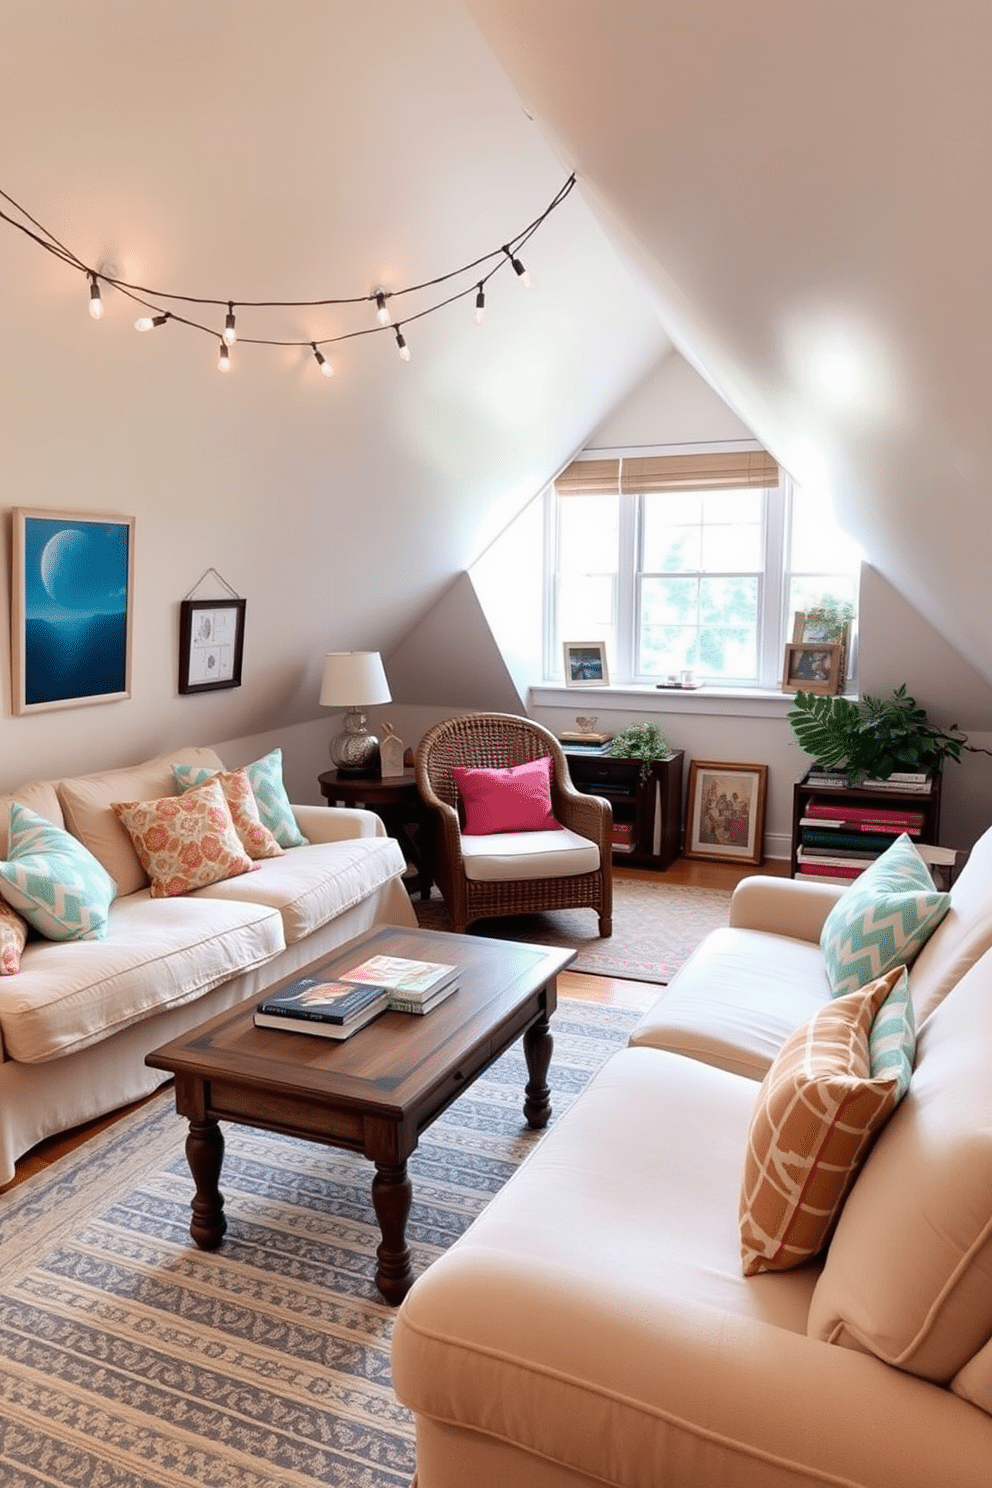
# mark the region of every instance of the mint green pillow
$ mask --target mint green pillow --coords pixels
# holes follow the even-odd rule
[[[277,747],[263,758],[245,767],[258,808],[260,820],[273,834],[283,848],[309,845],[309,840],[299,830],[283,781],[281,748]],[[211,769],[175,762],[172,767],[175,780],[181,791],[202,784],[218,772]]]
[[[910,996],[907,970],[903,965],[888,996],[874,1018],[869,1037],[870,1073],[873,1080],[890,1074],[896,1078],[898,1100],[909,1090],[916,1050],[916,1033],[914,1009]]]
[[[839,996],[862,987],[900,964],[909,967],[950,907],[950,894],[937,890],[927,867],[907,834],[901,834],[845,891],[830,912],[822,929],[820,943],[833,996]]]
[[[10,837],[7,860],[0,863],[3,896],[42,937],[55,941],[103,938],[106,932],[109,910],[117,891],[116,883],[97,860],[77,839],[15,800],[10,806]]]

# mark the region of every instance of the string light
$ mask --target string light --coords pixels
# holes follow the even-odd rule
[[[504,245],[502,250],[509,260],[523,287],[529,289],[534,288],[534,280],[519,258],[513,254],[508,246]]]
[[[166,323],[171,319],[171,312],[166,312],[160,315],[139,317],[134,323],[134,328],[140,332],[147,332],[157,328]]]
[[[333,376],[334,369],[330,362],[317,347],[315,343],[311,343],[314,357],[321,372],[325,377],[329,377]]]
[[[290,348],[311,346],[323,375],[334,375],[327,356],[318,356],[315,340],[270,336],[238,336],[235,325],[235,303],[243,310],[323,310],[332,306],[375,305],[376,323],[320,339],[324,347],[382,331],[393,324],[388,302],[395,298],[436,293],[431,302],[403,317],[403,324],[429,316],[471,295],[475,295],[475,320],[482,323],[485,306],[485,284],[507,262],[524,285],[531,288],[533,282],[519,257],[520,250],[573,189],[577,180],[572,174],[541,213],[528,226],[500,246],[459,267],[426,280],[390,291],[380,288],[361,295],[308,300],[250,300],[207,297],[152,288],[121,279],[114,264],[91,267],[0,187],[0,200],[8,204],[18,216],[0,208],[0,220],[25,235],[37,245],[89,279],[89,312],[95,320],[103,317],[101,282],[148,310],[133,323],[140,332],[156,329],[170,320],[217,339],[216,321],[194,318],[198,307],[226,309],[218,366],[224,372],[231,370],[229,347],[233,344]],[[409,361],[410,353],[398,324],[394,328],[400,356]],[[464,285],[444,294],[439,288],[461,279]],[[166,311],[159,309],[162,301],[171,301],[176,308]]]

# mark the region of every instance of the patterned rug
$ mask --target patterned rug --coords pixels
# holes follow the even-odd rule
[[[473,923],[468,932],[486,936],[576,948],[580,954],[570,969],[583,973],[666,984],[710,930],[728,924],[730,892],[668,884],[654,881],[614,878],[613,936],[605,940],[599,938],[596,914],[591,910],[562,910],[530,915],[499,917]],[[413,901],[420,927],[446,931],[451,928],[446,908],[435,887],[430,901]]]
[[[228,1125],[223,1175],[228,1233],[218,1253],[199,1252],[188,1237],[191,1180],[184,1157],[185,1127],[167,1091],[34,1179],[0,1196],[0,1484],[15,1488],[408,1488],[414,1465],[412,1421],[391,1391],[389,1346],[394,1315],[370,1280],[378,1234],[370,1204],[371,1166],[357,1156]],[[428,1130],[410,1164],[414,1197],[407,1233],[418,1273],[452,1243],[540,1139],[520,1115],[526,1069],[519,1044],[488,1071]],[[550,1074],[556,1120],[611,1052],[625,1043],[636,1014],[564,999],[552,1023],[556,1046]]]

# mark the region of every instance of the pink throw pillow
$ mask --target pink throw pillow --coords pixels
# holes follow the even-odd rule
[[[460,791],[465,809],[465,834],[470,835],[487,835],[496,833],[558,830],[560,826],[552,814],[550,786],[550,757],[544,757],[520,765],[494,769],[476,769],[452,767],[451,773]]]

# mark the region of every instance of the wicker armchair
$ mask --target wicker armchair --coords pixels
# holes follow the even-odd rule
[[[576,791],[571,782],[565,757],[557,738],[535,721],[512,715],[484,713],[449,718],[431,729],[421,740],[416,757],[416,780],[423,802],[430,808],[433,876],[440,888],[455,930],[461,932],[474,920],[500,915],[523,914],[566,908],[589,907],[597,912],[601,937],[612,934],[612,809],[606,800]],[[561,826],[597,845],[600,861],[597,870],[550,877],[527,877],[492,880],[467,877],[462,849],[458,791],[451,774],[452,767],[495,769],[521,764],[550,755],[551,809]]]

